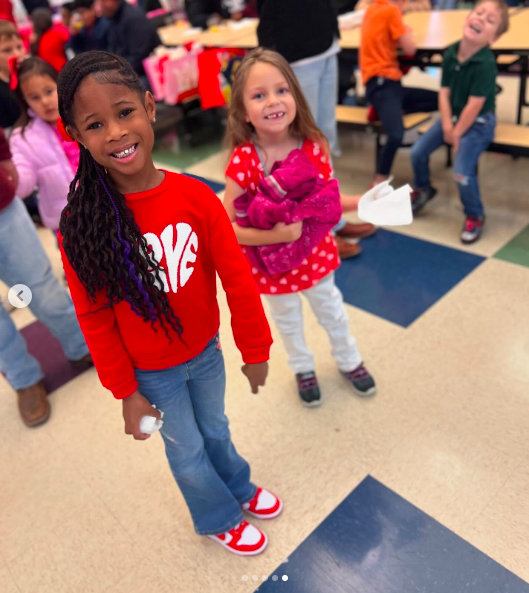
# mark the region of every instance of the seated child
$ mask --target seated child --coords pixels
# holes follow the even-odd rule
[[[375,184],[382,182],[388,178],[397,151],[401,145],[404,133],[402,113],[431,112],[437,110],[437,93],[429,90],[403,87],[400,82],[403,74],[398,61],[398,50],[401,49],[406,56],[413,56],[417,51],[411,35],[411,31],[403,22],[402,14],[407,4],[407,0],[375,0],[367,9],[362,25],[362,33],[360,51],[360,66],[367,99],[374,109],[388,139],[379,153]]]
[[[412,198],[414,212],[418,212],[438,192],[431,186],[429,171],[429,155],[445,143],[452,145],[455,156],[454,174],[466,218],[460,240],[466,244],[474,243],[481,235],[485,218],[477,180],[477,164],[480,156],[494,138],[496,77],[497,71],[494,55],[489,48],[509,27],[508,6],[501,0],[481,0],[470,14],[464,26],[462,40],[448,48],[444,54],[441,89],[439,95],[441,119],[428,130],[415,144],[411,153],[414,175],[415,192]]]

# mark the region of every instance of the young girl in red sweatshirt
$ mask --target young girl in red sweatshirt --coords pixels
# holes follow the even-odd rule
[[[136,74],[124,59],[105,52],[81,53],[65,66],[59,78],[60,129],[81,145],[80,162],[60,221],[61,247],[66,274],[78,317],[102,384],[123,402],[125,432],[140,441],[150,437],[139,430],[142,416],[163,416],[162,434],[170,467],[187,503],[198,535],[207,535],[237,555],[254,555],[263,551],[268,540],[260,530],[243,520],[242,510],[259,518],[273,518],[282,511],[282,503],[270,492],[251,483],[249,464],[238,454],[232,442],[224,410],[225,372],[219,337],[219,312],[216,296],[216,272],[221,278],[231,312],[234,338],[245,363],[242,369],[255,394],[267,377],[271,335],[255,285],[220,200],[203,184],[191,178],[155,169],[151,155],[154,139],[151,123],[156,115],[153,95],[144,91]]]

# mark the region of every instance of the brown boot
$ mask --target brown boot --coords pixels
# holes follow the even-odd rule
[[[94,364],[91,354],[89,353],[79,360],[73,361],[71,360],[69,361],[72,367],[75,369],[85,370],[92,367]]]
[[[362,249],[359,244],[350,243],[338,236],[334,237],[337,246],[339,255],[341,259],[346,259],[354,257],[361,253]]]
[[[47,421],[50,415],[51,410],[50,405],[47,399],[47,394],[43,382],[41,381],[36,384],[27,388],[23,389],[17,391],[18,397],[18,405],[20,414],[25,425],[29,427],[34,427]]]
[[[347,222],[345,226],[341,230],[336,232],[336,235],[340,237],[356,239],[360,239],[368,237],[372,235],[376,232],[376,227],[370,223],[355,224]]]

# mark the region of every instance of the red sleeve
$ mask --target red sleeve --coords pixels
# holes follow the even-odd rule
[[[219,276],[226,294],[232,318],[232,330],[236,344],[242,355],[243,361],[248,364],[262,363],[268,360],[270,348],[273,341],[267,319],[263,309],[260,297],[247,262],[236,239],[233,227],[219,198],[209,190],[204,190],[203,195],[204,211],[207,217],[212,256],[215,268]]]
[[[80,326],[91,354],[102,385],[111,391],[116,399],[123,399],[129,396],[137,390],[138,384],[135,377],[133,365],[117,327],[114,313],[112,307],[107,307],[107,298],[102,291],[96,297],[96,302],[89,300],[85,289],[71,265],[64,251],[62,244],[62,237],[59,233],[59,243],[64,269]]]
[[[390,33],[391,39],[396,42],[401,36],[406,35],[408,31],[403,21],[402,13],[400,11],[396,6],[391,6],[391,11],[388,17],[388,25]]]
[[[249,153],[247,147],[237,147],[234,152],[225,173],[225,175],[235,181],[242,189],[247,190],[249,180],[248,176],[249,166]],[[245,150],[241,149],[245,148]]]

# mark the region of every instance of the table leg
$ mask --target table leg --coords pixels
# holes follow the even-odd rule
[[[518,105],[517,124],[522,124],[522,116],[523,108],[529,106],[526,99],[527,79],[528,74],[528,70],[529,56],[526,55],[521,56],[520,64],[521,70],[520,75],[520,79],[519,100]]]

